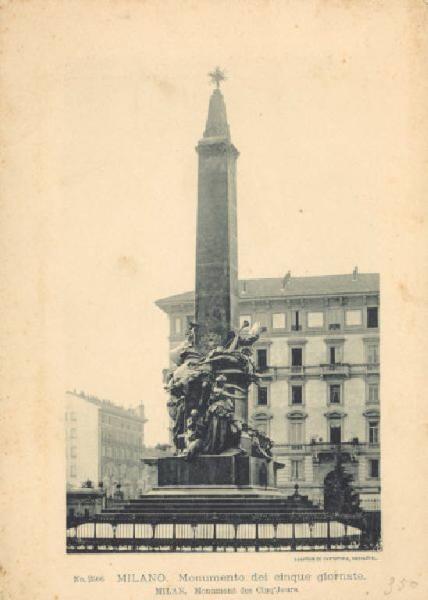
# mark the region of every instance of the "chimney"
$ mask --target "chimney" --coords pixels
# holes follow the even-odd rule
[[[285,288],[288,284],[291,278],[291,271],[289,270],[284,277],[282,283],[282,289],[286,289]]]
[[[140,403],[137,407],[136,414],[137,412],[138,417],[145,420],[145,408],[143,403]]]
[[[358,277],[358,266],[355,266],[353,271],[352,276],[353,281],[356,281]]]

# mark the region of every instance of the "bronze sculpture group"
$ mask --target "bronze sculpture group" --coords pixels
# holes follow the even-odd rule
[[[235,416],[235,403],[246,400],[250,383],[258,384],[258,378],[253,360],[251,347],[258,338],[262,330],[258,322],[251,328],[246,321],[238,332],[230,332],[225,345],[216,345],[214,341],[208,344],[205,353],[196,348],[195,341],[197,324],[191,322],[185,341],[171,352],[171,360],[176,366],[168,375],[165,388],[170,394],[168,405],[170,415],[173,420],[173,440],[177,455],[184,455],[189,461],[199,454],[210,455],[245,453],[240,446],[241,435],[244,431],[251,441],[251,455],[270,459],[272,443],[266,435],[250,427]]]

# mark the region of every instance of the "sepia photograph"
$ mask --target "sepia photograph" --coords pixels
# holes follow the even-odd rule
[[[374,550],[380,549],[380,412],[379,379],[380,294],[379,275],[350,264],[348,272],[335,272],[336,263],[325,259],[323,274],[311,274],[310,252],[303,264],[294,258],[298,273],[287,269],[287,250],[298,256],[304,243],[304,220],[296,219],[292,197],[283,197],[284,234],[293,226],[295,242],[288,244],[280,261],[285,268],[275,276],[243,277],[238,268],[240,207],[237,151],[226,107],[228,83],[225,71],[218,66],[207,74],[212,88],[204,115],[199,115],[200,138],[196,145],[197,179],[189,184],[188,198],[197,197],[194,231],[195,261],[182,266],[195,272],[194,288],[156,300],[148,312],[162,311],[168,326],[169,356],[164,355],[163,384],[165,399],[156,411],[169,414],[161,437],[148,444],[153,408],[143,386],[139,391],[141,402],[133,408],[99,396],[92,390],[66,390],[67,552],[171,551]],[[162,238],[162,251],[166,261],[176,252],[170,238]],[[141,374],[155,366],[149,357],[141,357]],[[337,208],[337,224],[346,229],[345,213]],[[331,231],[330,243],[339,254],[341,242]],[[166,210],[178,210],[173,197],[164,203]],[[262,199],[267,215],[272,209],[269,198]],[[165,329],[151,329],[152,336],[165,336]],[[328,168],[334,171],[336,156],[330,155]],[[190,104],[187,118],[198,120]],[[108,342],[108,329],[96,333]],[[268,265],[272,260],[265,248],[264,259]],[[251,155],[252,146],[240,149]],[[252,241],[256,249],[260,241],[256,236]],[[278,130],[287,129],[279,119]],[[164,117],[155,111],[156,120]],[[114,208],[123,211],[123,203]]]

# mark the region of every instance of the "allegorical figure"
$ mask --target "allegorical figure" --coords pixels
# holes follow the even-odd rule
[[[187,335],[187,340],[169,353],[176,366],[169,376],[165,388],[171,395],[168,403],[169,413],[174,422],[172,432],[173,441],[176,448],[176,454],[184,454],[189,461],[199,454],[210,454],[217,455],[230,451],[239,451],[242,423],[235,419],[235,402],[244,400],[250,384],[258,381],[252,356],[251,347],[258,338],[263,328],[256,322],[251,329],[246,321],[238,332],[230,331],[224,345],[208,345],[206,352],[202,353],[195,348],[195,334],[198,324],[192,323]],[[266,437],[254,431],[252,437],[252,454],[264,458],[270,457],[270,441]]]
[[[233,402],[224,389],[224,385],[227,380],[223,374],[216,378],[216,383],[212,391],[206,416],[206,421],[207,431],[204,446],[204,452],[208,454],[220,454],[224,451],[232,447],[238,433],[236,425],[234,421],[234,406]]]
[[[185,445],[185,452],[187,460],[190,460],[200,452],[202,448],[206,428],[198,412],[199,411],[193,408],[186,422]]]
[[[173,419],[172,438],[177,453],[181,452],[184,448],[185,419],[185,399],[183,395],[179,398],[172,397],[168,403],[169,415]]]

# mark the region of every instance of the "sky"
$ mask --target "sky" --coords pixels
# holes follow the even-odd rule
[[[146,405],[146,444],[168,441],[166,399],[162,386],[162,369],[168,365],[168,319],[155,305],[156,299],[194,288],[197,188],[197,158],[195,147],[204,130],[211,88],[207,73],[217,65],[224,68],[229,79],[222,85],[233,142],[238,149],[238,233],[240,277],[281,277],[289,270],[295,276],[348,273],[358,264],[360,272],[379,272],[385,261],[384,234],[393,224],[397,166],[403,159],[403,149],[397,142],[409,126],[405,119],[407,96],[396,92],[406,85],[406,61],[395,42],[396,27],[385,12],[370,17],[356,6],[338,10],[334,1],[321,12],[318,3],[272,3],[255,18],[251,3],[233,3],[225,20],[226,4],[204,4],[206,11],[192,12],[190,3],[178,22],[164,5],[149,4],[145,11],[135,3],[120,5],[100,16],[97,39],[92,36],[90,18],[77,23],[78,13],[71,14],[70,37],[65,31],[59,42],[61,53],[41,72],[53,88],[45,107],[40,106],[40,122],[48,119],[56,134],[52,149],[58,186],[66,373],[65,388],[82,390],[125,406]],[[384,38],[379,44],[379,27]]]

